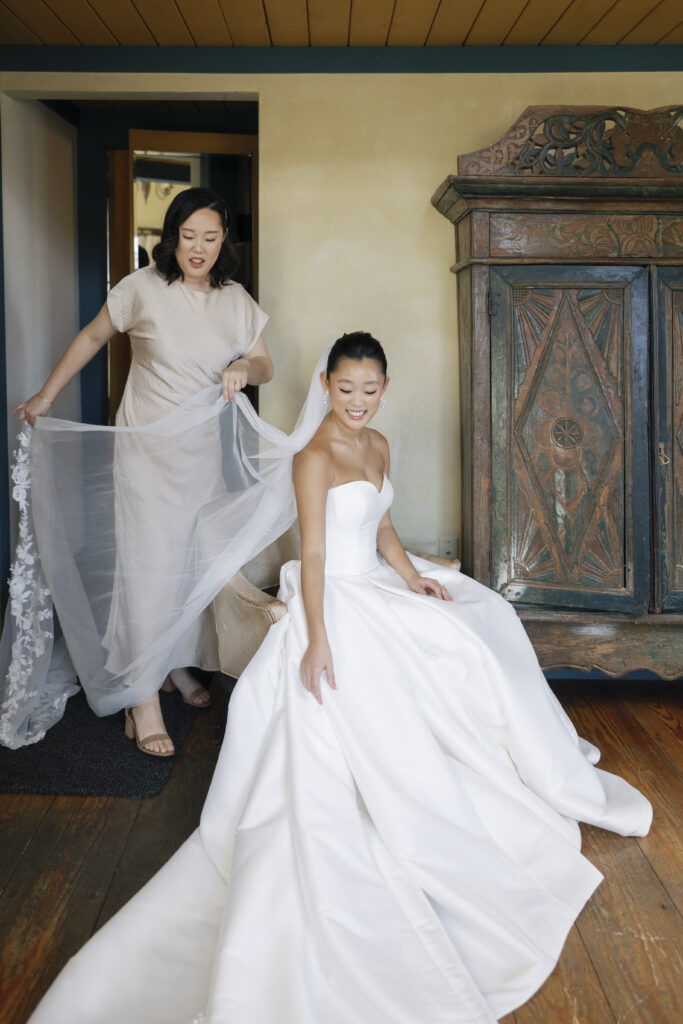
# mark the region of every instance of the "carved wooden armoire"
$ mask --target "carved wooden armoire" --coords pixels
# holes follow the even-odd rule
[[[457,175],[446,179],[431,201],[455,226],[458,291],[463,455],[463,569],[515,603],[544,668],[598,669],[612,676],[644,668],[670,679],[683,673],[683,107],[642,111],[622,108],[529,107],[503,137],[485,150],[459,157]]]

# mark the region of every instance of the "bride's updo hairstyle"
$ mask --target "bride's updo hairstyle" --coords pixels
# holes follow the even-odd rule
[[[219,194],[209,189],[196,187],[187,189],[177,194],[166,211],[160,242],[154,247],[152,255],[158,271],[169,284],[183,276],[175,256],[175,251],[179,242],[179,229],[192,214],[201,209],[208,209],[217,212],[224,232],[230,228],[230,214],[226,203]],[[235,249],[227,234],[216,261],[209,271],[209,277],[212,288],[220,287],[228,283],[239,265],[240,261]]]
[[[366,358],[376,361],[381,368],[383,376],[387,377],[387,359],[381,344],[373,336],[366,332],[358,331],[345,334],[335,341],[329,353],[327,362],[326,373],[328,379],[342,360],[349,359],[359,362]]]

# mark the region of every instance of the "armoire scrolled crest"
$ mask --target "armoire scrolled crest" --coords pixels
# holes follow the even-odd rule
[[[433,206],[454,224],[458,289],[463,461],[463,569],[515,603],[544,668],[599,669],[611,676],[646,668],[668,679],[683,676],[683,106],[650,110],[591,107],[530,107],[494,145],[458,158],[458,174],[447,178],[432,197]]]

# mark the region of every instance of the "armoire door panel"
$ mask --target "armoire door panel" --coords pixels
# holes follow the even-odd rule
[[[517,266],[491,268],[492,436],[492,585],[513,601],[564,607],[630,611],[647,608],[649,596],[649,529],[648,494],[641,477],[647,481],[647,388],[648,270],[638,267]]]
[[[654,474],[656,499],[655,537],[656,593],[658,610],[683,610],[683,267],[655,267],[655,338],[653,371],[655,412],[654,423]]]

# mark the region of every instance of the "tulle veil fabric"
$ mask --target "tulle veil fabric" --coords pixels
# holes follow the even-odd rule
[[[68,697],[78,690],[76,675],[94,712],[102,716],[144,702],[156,692],[168,671],[180,664],[183,648],[200,614],[241,566],[278,537],[295,521],[296,509],[291,474],[292,456],[309,441],[325,414],[325,392],[318,378],[327,361],[327,349],[318,361],[305,402],[293,432],[289,436],[260,418],[244,394],[225,404],[219,386],[207,387],[160,421],[143,427],[99,427],[44,417],[20,431],[13,469],[13,495],[19,506],[19,540],[10,579],[10,596],[0,647],[0,743],[13,748],[38,741],[62,715]],[[64,638],[53,641],[53,603]]]

